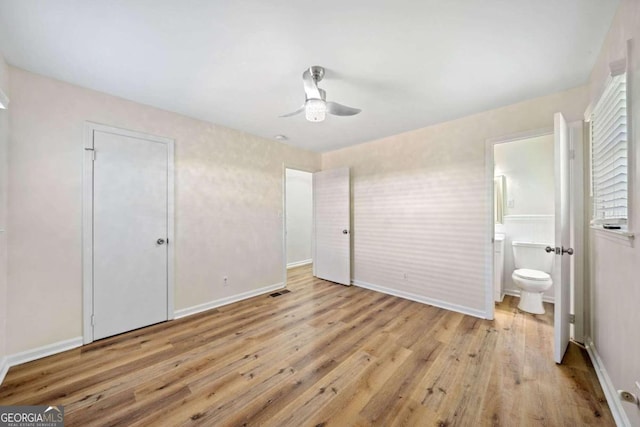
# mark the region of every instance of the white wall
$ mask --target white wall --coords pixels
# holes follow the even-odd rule
[[[319,170],[320,155],[237,131],[82,88],[10,67],[10,86],[12,98],[10,122],[11,136],[9,152],[9,261],[7,323],[7,351],[13,353],[80,336],[82,332],[81,241],[83,126],[86,120],[176,139],[175,308],[181,309],[283,282],[283,178],[283,164],[295,164],[310,170]],[[223,287],[223,276],[228,276],[229,286]]]
[[[515,267],[511,242],[516,241],[526,241],[554,245],[554,143],[553,134],[494,145],[494,171],[496,176],[505,175],[505,213],[504,222],[499,230],[505,234],[504,289],[507,294],[519,294],[519,289],[513,281],[512,276]],[[545,292],[545,300],[553,301],[554,291],[553,287]],[[508,206],[511,201],[514,207]]]
[[[486,315],[488,301],[493,307],[493,296],[486,294],[485,282],[493,250],[488,237],[489,206],[485,160],[485,140],[525,131],[553,127],[553,113],[560,111],[570,120],[580,119],[586,105],[587,91],[585,86],[531,100],[356,146],[322,154],[322,168],[351,167],[353,208],[353,278],[355,283],[381,287],[439,305],[480,316]]]
[[[7,203],[8,181],[8,162],[7,157],[9,138],[9,110],[4,110],[0,109],[0,229],[7,230]],[[3,358],[6,354],[6,337],[7,291],[7,239],[8,231],[0,232],[0,381],[2,380],[3,362]],[[0,89],[5,95],[10,96],[9,89],[9,68],[0,54]]]
[[[593,294],[592,305],[590,309],[592,320],[591,330],[586,332],[593,340],[615,389],[623,389],[640,393],[633,383],[640,380],[640,305],[640,244],[613,238],[611,234],[603,231],[591,230],[589,237],[591,249],[591,288]],[[636,233],[636,240],[640,239],[640,2],[636,0],[622,0],[590,78],[590,101],[596,101],[609,72],[609,63],[625,57],[626,41],[633,38],[632,73],[628,81],[632,89],[631,98],[631,130],[630,145],[633,151],[630,181],[632,190],[630,210],[631,230]],[[640,409],[629,403],[622,403],[632,426],[640,426]]]
[[[553,135],[543,136],[494,145],[494,166],[495,176],[504,175],[506,179],[505,215],[554,215],[554,142]],[[514,207],[510,207],[508,202],[512,202]]]
[[[308,172],[291,169],[286,169],[286,215],[287,237],[286,241],[287,265],[292,266],[305,264],[311,262],[312,254],[312,235],[313,219],[312,210],[313,206],[312,201],[312,174]]]

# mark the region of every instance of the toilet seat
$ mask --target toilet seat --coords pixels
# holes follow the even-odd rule
[[[518,269],[513,272],[513,275],[517,277],[525,280],[538,281],[546,281],[552,278],[550,275],[542,271],[529,269]]]

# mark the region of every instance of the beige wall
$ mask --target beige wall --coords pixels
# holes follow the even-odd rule
[[[4,110],[0,109],[0,229],[7,229],[7,189],[8,165],[7,156],[9,136],[9,110]],[[7,232],[0,232],[0,361],[6,353],[6,330],[7,296]],[[9,97],[9,68],[0,54],[0,89]],[[0,363],[0,373],[2,370],[2,364]]]
[[[628,241],[610,238],[606,232],[592,230],[590,234],[591,256],[591,283],[593,295],[591,311],[592,327],[589,333],[612,381],[615,389],[624,389],[640,394],[633,382],[640,381],[640,281],[640,250],[637,242],[633,245]],[[640,236],[640,53],[640,2],[636,0],[622,0],[590,78],[590,101],[596,101],[609,72],[609,63],[625,57],[626,41],[632,38],[634,45],[632,56],[632,73],[629,83],[632,89],[631,124],[632,134],[630,144],[634,151],[631,162],[632,170],[630,181],[632,188],[630,212],[631,230],[636,233],[636,241]],[[640,410],[632,404],[622,403],[632,426],[640,425]]]
[[[283,188],[283,163],[294,164],[309,170],[319,170],[320,155],[222,127],[82,88],[10,67],[12,96],[9,183],[9,260],[8,352],[13,353],[80,336],[82,332],[81,242],[83,127],[85,120],[176,139],[176,164],[175,305],[177,310],[283,282],[282,218]],[[228,276],[229,286],[223,288],[223,276]]]
[[[486,232],[489,221],[489,207],[485,159],[485,140],[525,131],[553,127],[553,115],[560,110],[570,121],[581,119],[587,102],[587,87],[581,87],[543,97],[329,153],[322,155],[322,168],[351,167],[353,207],[353,277],[355,282],[389,289],[397,293],[409,294],[432,303],[481,316],[488,310],[484,281],[488,275],[486,267],[491,254]]]

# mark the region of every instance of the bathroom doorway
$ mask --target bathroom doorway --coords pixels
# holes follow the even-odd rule
[[[501,302],[506,294],[520,298],[522,289],[515,284],[512,274],[516,268],[513,248],[513,244],[526,243],[539,246],[542,252],[546,246],[554,246],[555,233],[554,224],[555,201],[554,194],[554,141],[553,134],[548,133],[540,135],[506,142],[494,145],[494,201],[496,246],[495,257],[502,255],[502,261],[495,259],[496,270],[502,265],[502,271],[495,272],[495,291],[497,300]],[[543,302],[554,304],[554,289],[552,285],[542,293]],[[553,283],[558,283],[553,267],[547,271]],[[550,259],[552,267],[554,257],[545,253],[542,257]],[[521,268],[534,268],[525,265]]]
[[[570,337],[581,342],[583,335],[583,242],[583,160],[582,121],[567,125],[560,113],[555,118],[556,128],[525,133],[487,141],[487,183],[490,194],[488,198],[492,213],[488,229],[493,243],[488,255],[491,283],[486,283],[492,298],[498,302],[508,294],[521,314],[540,317],[541,310],[547,311],[547,319],[554,325],[554,359],[560,364]],[[575,325],[569,325],[569,318],[575,318]]]

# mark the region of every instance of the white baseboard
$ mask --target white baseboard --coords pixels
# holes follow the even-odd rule
[[[352,280],[352,284],[356,286],[375,291],[426,304],[472,316],[484,319],[487,318],[485,311],[470,308],[426,297],[408,292],[385,287],[357,280]]]
[[[7,363],[9,367],[15,366],[62,352],[82,346],[83,342],[82,337],[77,337],[66,340],[57,342],[33,349],[10,355],[7,356]]]
[[[289,269],[302,266],[307,265],[312,263],[312,259],[305,259],[307,260],[298,261],[290,263],[288,263],[286,268]]]
[[[83,337],[78,337],[54,343],[37,348],[10,355],[0,358],[0,383],[1,385],[10,367],[11,367],[79,347],[83,345]],[[175,317],[176,319],[225,305],[229,304],[284,288],[284,283],[281,282],[276,284],[228,297],[191,307],[175,311]]]
[[[617,426],[626,427],[630,427],[631,425],[620,400],[616,389],[613,384],[606,370],[603,362],[598,353],[594,343],[590,336],[585,338],[585,346],[589,355],[601,386],[604,392],[608,404]]]
[[[82,337],[76,337],[74,338],[57,342],[33,349],[5,356],[0,361],[0,385],[2,382],[6,374],[11,367],[15,366],[62,352],[82,346],[83,342]]]
[[[3,357],[0,357],[0,385],[1,385],[9,369],[9,365],[8,364],[7,359],[5,356],[1,356]]]
[[[520,297],[520,290],[505,290],[503,295],[508,295],[518,297]],[[555,300],[553,296],[543,295],[542,301],[554,304]]]
[[[284,283],[282,282],[276,284],[260,288],[235,295],[211,301],[201,304],[181,309],[175,311],[175,319],[182,318],[191,315],[236,302],[278,290],[285,287]]]

